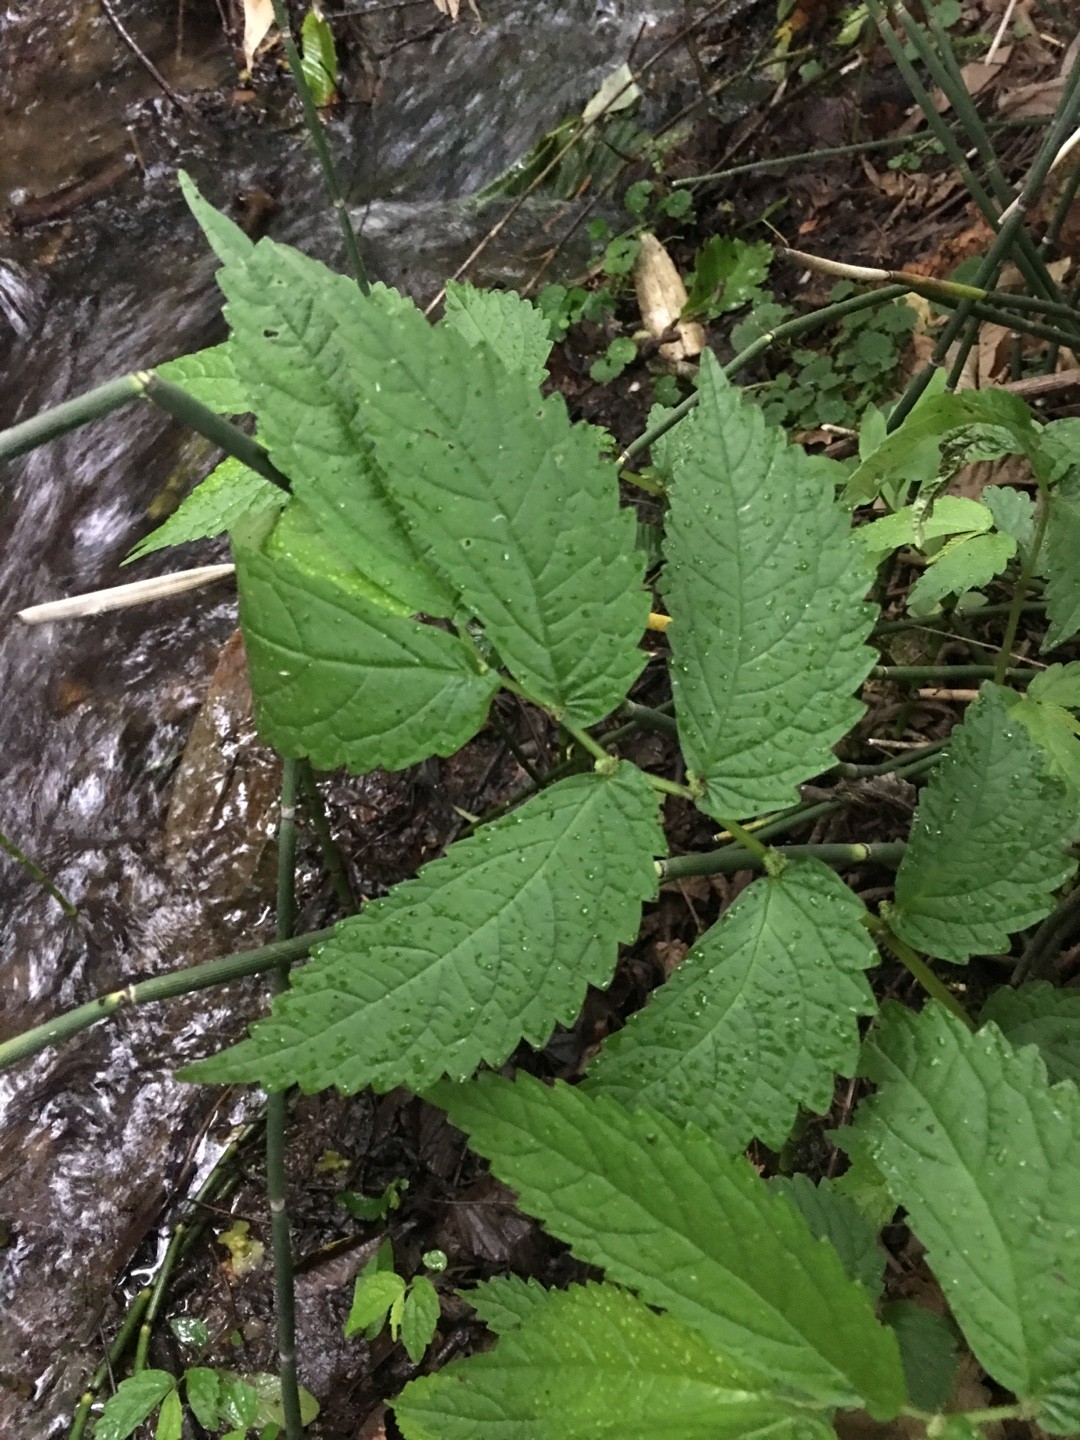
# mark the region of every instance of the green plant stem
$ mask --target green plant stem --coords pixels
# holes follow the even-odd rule
[[[830,304],[783,323],[754,341],[723,367],[725,376],[730,379],[776,342],[789,339],[867,308],[887,303],[907,293],[907,286],[885,286],[880,289]],[[664,419],[649,428],[631,442],[617,459],[620,466],[649,447],[687,416],[697,405],[699,395],[695,392],[671,411]]]
[[[1045,484],[1038,480],[1041,505],[1032,542],[1022,563],[995,668],[994,680],[1003,685],[1005,676],[1009,673],[1008,661],[1012,653],[1028,589],[1036,569],[1041,549],[1046,533],[1050,510],[1049,497]]]
[[[898,866],[907,848],[906,842],[881,842],[877,843],[841,843],[794,845],[773,848],[772,853],[789,860],[812,858],[834,866],[873,863],[893,867]],[[656,863],[661,883],[690,876],[733,873],[738,870],[763,868],[765,855],[769,853],[759,842],[761,854],[739,846],[728,846],[715,851],[673,857]]]
[[[315,148],[323,176],[325,186],[338,219],[350,268],[362,293],[367,294],[369,290],[367,272],[360,254],[357,239],[341,189],[322,123],[303,69],[302,62],[294,41],[284,0],[272,0],[275,19],[282,38],[289,67],[300,98],[306,128]]]
[[[69,1440],[80,1440],[86,1428],[96,1396],[108,1377],[119,1365],[133,1337],[140,1327],[144,1313],[151,1300],[152,1289],[148,1286],[140,1290],[131,1303],[121,1325],[106,1352],[106,1357],[93,1375],[76,1408],[69,1434]]]
[[[315,946],[331,938],[336,927],[328,927],[293,939],[223,957],[126,986],[62,1013],[40,1025],[0,1043],[0,1071],[113,1015],[127,1006],[161,1001],[230,982],[245,976],[264,972],[278,965],[302,958]]]
[[[654,790],[661,794],[668,795],[695,803],[697,797],[690,788],[645,771],[646,778]]]
[[[267,1184],[274,1271],[280,1381],[286,1440],[301,1440],[302,1423],[297,1378],[293,1263],[287,1203],[286,1149],[287,1095],[283,1089],[267,1095],[266,1116],[266,1150]],[[295,922],[296,805],[299,761],[286,758],[283,765],[278,850],[276,936],[278,943],[291,940]],[[285,962],[276,964],[270,975],[274,994],[283,992],[289,984],[289,964]]]
[[[489,723],[506,747],[516,760],[531,782],[539,789],[543,783],[543,779],[509,730],[492,708],[489,714]]]
[[[1053,978],[1054,962],[1066,940],[1080,924],[1080,884],[1070,893],[1041,924],[1025,947],[1014,969],[1011,979],[1013,986],[1027,981]]]
[[[1015,683],[1028,683],[1042,671],[1026,667],[1006,667],[1001,673],[995,665],[960,664],[956,665],[883,665],[872,667],[870,678],[898,682],[958,683],[991,679],[1000,684],[1007,678]]]
[[[63,895],[42,869],[16,845],[7,835],[0,831],[0,848],[16,861],[46,893],[57,902],[70,918],[77,918],[78,913],[77,907]]]
[[[1002,181],[1002,194],[997,206],[972,169],[965,153],[941,115],[889,23],[879,0],[869,0],[868,7],[893,60],[923,113],[924,118],[963,180],[966,188],[987,221],[994,227],[998,224],[1000,211],[1007,202],[1007,189]],[[962,81],[957,81],[929,44],[923,31],[900,6],[893,6],[909,40],[937,82],[949,97],[956,115],[966,127],[973,122],[976,130],[968,136],[976,146],[989,144],[984,134],[980,136],[981,124]],[[1013,238],[1017,241],[1017,264],[1030,287],[1056,300],[1058,292],[1029,236],[1017,229]]]
[[[267,480],[288,492],[290,488],[289,481],[272,463],[265,449],[242,430],[195,399],[180,387],[159,377],[152,371],[138,371],[111,381],[83,395],[54,407],[0,433],[0,462],[15,458],[94,420],[103,418],[134,399],[149,399],[171,416],[187,425]]]
[[[999,230],[975,277],[975,286],[985,289],[992,288],[1000,270],[1022,230],[1028,209],[1041,190],[1057,152],[1075,125],[1080,103],[1080,66],[1074,66],[1051,126],[1011,212],[1001,221]],[[954,342],[967,325],[973,310],[971,303],[965,301],[957,309],[939,337],[930,360],[911,380],[890,415],[887,427],[890,433],[898,428],[922,395]],[[875,15],[881,16],[879,0],[869,0]],[[887,25],[881,25],[883,35],[897,44]]]
[[[202,435],[223,451],[287,493],[292,489],[285,475],[274,466],[266,451],[256,440],[230,421],[207,407],[179,386],[162,379],[152,371],[138,371],[133,377],[139,384],[143,395],[175,419]]]
[[[142,394],[142,387],[135,375],[129,374],[110,381],[86,393],[38,414],[0,433],[0,462],[11,460],[69,432],[89,422],[106,416]]]
[[[914,147],[936,137],[929,128],[904,136],[893,135],[883,138],[834,147],[828,147],[745,163],[718,171],[678,178],[671,181],[672,188],[687,187],[726,180],[750,174],[765,173],[795,165],[809,165],[817,161],[909,146]],[[1048,116],[991,121],[986,128],[992,130],[1048,125]]]
[[[754,825],[750,832],[762,843],[788,831],[846,808],[851,801],[845,798],[794,806]]]
[[[625,701],[619,710],[634,726],[653,730],[665,734],[673,736],[677,735],[677,724],[674,716],[662,710],[644,706],[632,701]],[[615,739],[618,732],[604,737],[608,743]]]
[[[721,818],[719,822],[726,832],[748,852],[754,855],[762,865],[766,863],[769,852],[759,836],[737,822]]]
[[[340,852],[333,838],[323,799],[309,761],[305,759],[300,762],[299,778],[307,805],[308,816],[319,843],[324,865],[332,883],[339,905],[346,914],[355,914],[359,907],[341,858]]]
[[[939,741],[883,762],[863,765],[840,762],[833,772],[846,779],[857,779],[904,771],[909,768],[922,767],[925,761],[939,758],[941,753],[948,745],[949,741]]]
[[[878,944],[889,950],[919,983],[930,996],[938,1001],[971,1030],[976,1028],[974,1022],[955,996],[918,954],[895,934],[885,921],[877,917],[868,917],[869,928]]]
[[[1041,312],[1076,326],[1080,319],[1075,307],[1067,303],[916,275],[905,271],[859,266],[790,248],[781,248],[777,253],[816,272],[861,283],[889,283],[903,286],[906,292],[916,294],[942,307],[955,310],[963,305],[974,320],[1003,325],[1017,332],[1071,347],[1080,346],[1080,331],[1064,329],[1025,318],[1030,311]]]
[[[119,1365],[137,1323],[138,1337],[131,1373],[138,1373],[145,1368],[150,1340],[175,1267],[207,1227],[207,1215],[198,1213],[199,1208],[214,1201],[219,1208],[240,1182],[234,1167],[240,1148],[256,1127],[250,1123],[222,1152],[195,1194],[188,1203],[184,1218],[175,1225],[152,1286],[141,1292],[137,1300],[147,1297],[142,1304],[131,1306],[109,1352],[108,1362],[99,1367],[88,1388],[91,1403],[107,1377]]]
[[[585,730],[578,727],[567,725],[563,721],[563,727],[577,745],[596,760],[607,762],[611,760],[610,754]]]
[[[940,629],[935,621],[940,619],[941,626],[948,623],[948,617],[929,617],[924,620],[909,618],[883,622],[876,626],[871,635],[871,640],[913,629]],[[971,620],[1000,615],[1008,615],[1012,608],[1012,601],[1003,603],[988,605],[966,613],[964,618]],[[1022,607],[1023,613],[1046,612],[1046,601],[1025,601]]]

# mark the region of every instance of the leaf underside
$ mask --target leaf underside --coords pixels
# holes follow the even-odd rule
[[[1007,951],[1010,935],[1040,920],[1053,905],[1053,893],[1076,869],[1066,850],[1074,819],[1068,793],[1050,772],[1047,761],[1022,724],[1011,715],[999,688],[987,684],[950,739],[949,750],[923,791],[911,831],[911,840],[896,878],[896,902],[889,917],[896,934],[912,946],[942,960],[963,964],[974,954],[995,954]]]
[[[297,252],[263,239],[245,264],[227,266],[221,273],[240,373],[275,463],[292,479],[296,494],[329,526],[347,527],[358,548],[354,563],[384,589],[399,597],[422,581],[441,592],[412,606],[440,616],[451,613],[453,597],[481,620],[502,661],[532,698],[576,726],[596,723],[620,702],[644,663],[639,643],[648,612],[632,512],[619,507],[616,468],[600,458],[592,427],[570,426],[561,397],[540,398],[531,380],[504,365],[488,345],[472,346],[450,326],[432,327],[410,301],[377,286],[365,297],[352,282]]]
[[[349,1093],[366,1085],[420,1089],[445,1073],[462,1079],[483,1063],[500,1065],[522,1038],[535,1045],[545,1042],[556,1022],[570,1023],[578,1014],[588,984],[603,986],[611,979],[618,944],[637,934],[642,901],[656,891],[654,856],[665,848],[654,793],[642,773],[625,763],[612,778],[586,774],[557,782],[506,817],[479,830],[357,916],[342,922],[314,960],[294,974],[290,989],[275,999],[271,1017],[255,1025],[250,1039],[186,1071],[185,1078],[215,1082],[253,1081],[275,1090],[295,1083],[308,1092],[334,1085]]]
[[[912,1230],[927,1247],[927,1258],[977,1358],[995,1380],[1040,1407],[1039,1424],[1054,1433],[1074,1433],[1080,1426],[1080,1333],[1075,1320],[1080,1284],[1080,1094],[1071,1083],[1048,1087],[1044,1066],[1035,1048],[1013,1049],[993,1025],[972,1033],[934,1002],[917,1015],[890,1002],[865,1049],[866,1072],[879,1086],[875,1096],[860,1106],[852,1132],[854,1150],[867,1150],[886,1178],[894,1198],[908,1209]]]
[[[492,1351],[453,1362],[437,1374],[412,1381],[394,1403],[395,1416],[407,1440],[475,1440],[588,1440],[609,1435],[624,1440],[733,1440],[766,1435],[782,1440],[824,1440],[833,1433],[825,1417],[806,1412],[762,1386],[761,1377],[722,1358],[696,1333],[669,1315],[656,1315],[641,1300],[613,1286],[592,1284],[548,1293]]]
[[[643,1102],[676,1120],[693,1121],[732,1152],[744,1148],[754,1136],[776,1149],[787,1139],[800,1105],[817,1113],[829,1109],[836,1071],[853,1074],[859,1055],[858,1016],[873,1013],[875,1000],[862,972],[877,962],[877,952],[862,922],[864,906],[834,873],[818,861],[790,863],[777,877],[755,881],[704,936],[650,1001],[606,1046],[589,1070],[586,1087],[614,1095],[624,1103]]]
[[[851,535],[849,515],[835,501],[832,488],[799,448],[787,445],[780,429],[767,427],[757,406],[745,404],[707,351],[703,354],[698,405],[674,450],[674,477],[665,543],[664,596],[671,616],[672,682],[682,748],[690,771],[706,783],[699,806],[718,819],[750,816],[794,803],[797,785],[832,764],[831,746],[857,721],[863,707],[851,694],[867,675],[875,656],[864,644],[876,614],[863,598],[873,577],[864,547]]]
[[[836,1252],[814,1238],[802,1217],[785,1197],[773,1193],[742,1156],[729,1157],[694,1126],[681,1126],[646,1108],[631,1113],[608,1096],[594,1096],[558,1083],[552,1091],[523,1075],[513,1084],[490,1076],[463,1087],[442,1083],[432,1094],[500,1178],[514,1188],[523,1209],[537,1216],[580,1257],[701,1333],[727,1358],[830,1405],[864,1405],[877,1415],[894,1414],[903,1399],[900,1363],[894,1337],[877,1323],[867,1291],[847,1278]]]

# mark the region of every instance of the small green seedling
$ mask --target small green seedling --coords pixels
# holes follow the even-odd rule
[[[357,1278],[351,1309],[345,1325],[346,1337],[362,1331],[367,1339],[373,1339],[388,1324],[393,1340],[400,1340],[413,1363],[419,1364],[434,1336],[440,1314],[440,1301],[435,1287],[426,1275],[420,1274],[408,1281],[394,1270],[390,1243],[386,1242]],[[447,1258],[441,1250],[425,1252],[422,1262],[427,1270],[437,1274],[446,1268]]]

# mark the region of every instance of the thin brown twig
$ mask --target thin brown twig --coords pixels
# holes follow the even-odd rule
[[[124,44],[128,47],[173,104],[195,123],[201,124],[201,118],[193,105],[173,88],[143,50],[112,8],[111,0],[99,0],[102,10]]]

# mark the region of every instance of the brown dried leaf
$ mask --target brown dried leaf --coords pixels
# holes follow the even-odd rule
[[[705,344],[705,329],[696,321],[681,321],[679,317],[688,297],[685,285],[669,254],[656,236],[646,231],[641,237],[641,246],[634,270],[634,283],[643,325],[652,338],[659,338],[674,326],[679,337],[660,346],[660,357],[672,365],[699,355]]]
[[[250,69],[253,63],[255,52],[275,22],[272,0],[243,0],[244,24],[243,47],[246,67]]]

